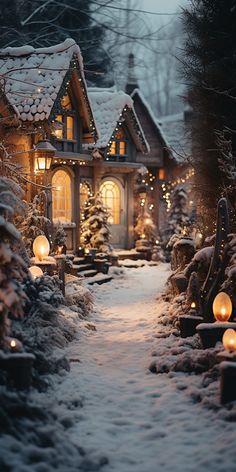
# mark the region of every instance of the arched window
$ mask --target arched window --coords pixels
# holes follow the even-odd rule
[[[70,224],[72,221],[72,200],[71,181],[71,177],[65,170],[59,170],[55,172],[52,178],[52,204],[53,222],[55,223],[60,222],[66,224]]]
[[[106,180],[108,181],[103,182],[100,188],[100,192],[104,203],[108,208],[111,215],[109,223],[113,224],[120,224],[120,210],[121,206],[120,197],[120,191],[119,187],[115,182]]]

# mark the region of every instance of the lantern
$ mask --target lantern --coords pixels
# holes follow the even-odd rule
[[[232,303],[230,298],[228,294],[224,292],[219,292],[221,293],[218,293],[214,300],[213,305],[213,311],[215,319],[220,322],[227,322],[229,319],[232,313]]]
[[[41,277],[43,274],[43,272],[41,268],[37,266],[31,266],[30,268],[29,266],[29,271],[31,275],[33,278],[34,279],[38,278],[36,277]]]
[[[235,351],[236,349],[236,333],[234,329],[227,329],[224,333],[222,340],[224,348],[227,350],[231,351]]]
[[[193,309],[196,309],[196,303],[193,301],[190,306],[192,310]]]
[[[41,172],[43,172],[50,169],[53,157],[55,156],[56,149],[52,145],[49,141],[45,140],[41,140],[43,141],[39,141],[35,147],[35,170]]]
[[[35,257],[41,261],[46,257],[49,255],[50,247],[48,239],[43,235],[40,235],[36,237],[33,244],[33,250]]]

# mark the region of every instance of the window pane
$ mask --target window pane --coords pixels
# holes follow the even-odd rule
[[[58,115],[55,117],[55,121],[58,123],[55,123],[55,135],[58,139],[62,139],[63,137],[63,119],[62,115]]]
[[[72,219],[72,201],[71,184],[71,180],[70,176],[66,172],[62,170],[58,170],[53,176],[52,181],[52,201],[53,221],[54,223],[58,222],[65,223],[71,223]]]
[[[110,150],[109,151],[111,155],[117,154],[116,153],[116,145],[115,141],[113,141],[110,147]]]
[[[66,136],[68,140],[73,140],[74,138],[74,118],[71,116],[67,116],[66,119],[66,128],[67,136]]]
[[[126,153],[126,142],[124,141],[120,141],[119,144],[119,154],[121,155],[125,155]]]
[[[120,190],[117,184],[116,184],[112,181],[106,181],[101,185],[100,190],[104,204],[107,206],[111,215],[109,222],[112,224],[120,224]]]

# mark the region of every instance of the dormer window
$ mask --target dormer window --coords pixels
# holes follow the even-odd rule
[[[128,142],[124,131],[121,127],[115,134],[114,140],[113,140],[107,153],[111,161],[112,160],[125,161],[127,157],[128,154],[127,149]]]
[[[55,116],[54,125],[54,132],[53,132],[55,139],[55,145],[59,151],[67,151],[72,152],[77,150],[76,131],[76,115],[73,109],[71,99],[67,93],[61,100],[61,113]]]

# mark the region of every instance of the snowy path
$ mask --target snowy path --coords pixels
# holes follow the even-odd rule
[[[234,472],[235,466],[232,443],[228,451],[224,439],[224,433],[234,431],[236,426],[214,418],[214,412],[208,411],[192,401],[186,392],[176,389],[176,379],[167,374],[152,375],[148,370],[151,359],[151,353],[157,341],[154,337],[158,314],[157,294],[162,291],[168,274],[167,266],[163,264],[158,267],[149,267],[127,270],[125,277],[94,289],[98,310],[98,314],[90,321],[96,323],[97,331],[91,331],[71,347],[71,356],[78,356],[81,363],[73,363],[71,372],[61,384],[60,397],[71,389],[85,400],[76,427],[72,428],[72,440],[84,449],[87,457],[105,464],[103,470],[109,472],[217,472]],[[174,374],[179,378],[185,374]],[[164,338],[157,342],[164,343]],[[226,462],[226,452],[229,458]]]

